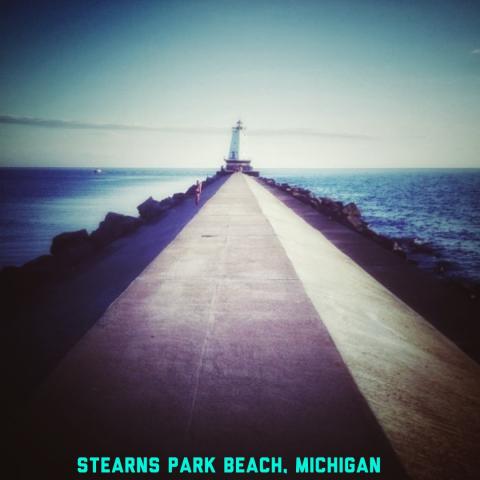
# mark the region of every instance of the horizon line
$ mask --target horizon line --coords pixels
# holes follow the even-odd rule
[[[19,169],[80,169],[91,170],[100,169],[103,171],[125,169],[148,170],[200,170],[210,170],[217,169],[220,167],[198,166],[186,166],[182,167],[174,166],[163,166],[159,167],[149,166],[104,166],[100,165],[80,166],[61,166],[57,165],[53,166],[43,165],[4,165],[0,164],[0,169],[16,168]],[[417,167],[419,166],[403,167],[395,166],[373,167],[340,167],[287,167],[264,167],[260,166],[256,170],[480,170],[480,166],[459,166],[451,167],[429,166]]]

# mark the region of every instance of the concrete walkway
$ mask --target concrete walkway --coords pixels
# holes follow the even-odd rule
[[[416,479],[479,479],[480,465],[480,366],[407,305],[400,300],[337,248],[318,231],[282,203],[258,183],[247,179],[265,215],[269,220],[315,307],[357,383],[410,475]]]
[[[50,478],[72,476],[77,455],[159,455],[193,453],[211,455],[227,454],[287,455],[293,460],[295,454],[320,456],[337,455],[382,457],[382,478],[405,478],[402,468],[382,430],[352,378],[328,332],[307,295],[280,241],[243,176],[234,174],[219,190],[161,254],[148,266],[69,353],[39,391],[25,420],[27,427],[22,446],[22,457],[32,459],[20,468],[23,479],[48,472]]]

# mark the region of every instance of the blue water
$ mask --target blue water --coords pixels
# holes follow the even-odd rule
[[[415,238],[419,242],[428,242],[433,245],[441,260],[450,263],[449,274],[480,282],[480,169],[470,170],[317,170],[271,169],[261,171],[261,175],[310,189],[316,194],[347,202],[353,201],[358,205],[371,228],[380,233],[397,238]],[[160,199],[179,191],[184,191],[197,179],[214,173],[214,169],[110,169],[97,176],[89,169],[0,169],[0,265],[19,265],[37,256],[48,252],[52,237],[60,232],[86,228],[90,231],[95,229],[108,211],[137,215],[136,206],[149,196]]]
[[[109,211],[138,216],[136,206],[150,196],[161,199],[177,192],[183,192],[198,179],[214,174],[213,169],[108,169],[97,175],[90,169],[36,168],[0,168],[0,266],[11,265],[19,265],[40,255],[48,253],[52,238],[59,233],[85,228],[90,231],[94,230]]]
[[[448,275],[480,283],[480,169],[366,169],[344,170],[339,169],[305,170],[289,170],[262,170],[261,175],[280,181],[310,189],[313,193],[345,202],[355,202],[372,229],[379,233],[398,238],[411,238],[420,243],[430,243],[434,248],[438,256],[435,262],[423,262],[434,267],[436,262],[448,263]]]

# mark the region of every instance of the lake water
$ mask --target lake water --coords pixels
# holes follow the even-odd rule
[[[61,232],[77,230],[85,228],[89,231],[94,230],[109,211],[138,216],[137,206],[150,196],[160,200],[177,192],[183,192],[198,179],[202,179],[215,173],[213,169],[190,170],[178,169],[110,169],[96,175],[91,169],[35,168],[2,168],[0,172],[0,266],[11,265],[19,265],[39,255],[48,253],[52,238]]]
[[[441,260],[450,263],[449,274],[480,282],[480,169],[460,170],[390,170],[369,169],[365,170],[313,170],[270,169],[261,171],[261,175],[310,189],[317,194],[346,202],[355,201],[372,229],[389,236],[415,238],[420,242],[428,242],[433,245]],[[150,196],[160,199],[186,189],[198,179],[214,174],[215,169],[108,169],[96,176],[91,169],[31,168],[26,169],[4,168],[0,170],[0,265],[19,265],[37,256],[48,252],[52,237],[59,233],[84,228],[90,231],[95,229],[108,211],[137,215],[136,206]]]
[[[307,188],[319,196],[324,196],[345,202],[356,202],[372,230],[390,237],[415,239],[420,243],[431,243],[439,257],[433,262],[424,261],[424,266],[431,267],[438,261],[448,264],[448,275],[463,278],[480,283],[480,169],[357,169],[353,170],[333,169],[296,171],[291,169],[282,171],[276,170],[265,170],[261,172],[263,176],[271,177],[279,181]]]

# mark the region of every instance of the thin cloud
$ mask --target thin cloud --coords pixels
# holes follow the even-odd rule
[[[50,119],[29,117],[25,117],[10,115],[0,115],[0,124],[8,124],[37,127],[59,129],[78,129],[120,131],[133,131],[194,134],[227,134],[231,129],[216,127],[167,127],[123,124],[86,122],[56,119]],[[370,140],[375,138],[368,135],[344,132],[331,132],[313,129],[308,129],[296,128],[294,129],[248,129],[249,135],[256,136],[303,136],[336,139]]]
[[[471,53],[475,55],[480,55],[480,48],[479,48],[472,50],[472,52]]]
[[[185,127],[162,127],[139,125],[118,124],[110,123],[98,123],[53,119],[49,119],[29,117],[23,117],[8,115],[0,115],[0,123],[28,126],[63,129],[79,129],[100,130],[123,131],[146,131],[172,133],[198,133],[202,134],[209,133],[224,133],[229,130],[224,128],[200,127],[187,128]]]
[[[313,129],[307,129],[297,128],[295,129],[266,129],[250,130],[249,133],[255,136],[299,136],[318,137],[336,139],[346,139],[369,140],[375,139],[373,136],[361,134],[342,132],[332,132]]]

